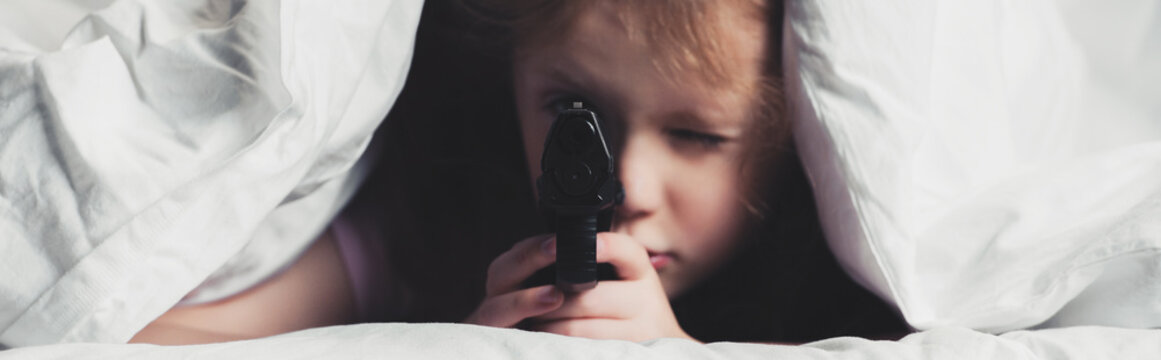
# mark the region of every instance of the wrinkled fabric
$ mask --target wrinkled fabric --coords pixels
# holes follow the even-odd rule
[[[360,156],[400,91],[410,62],[422,1],[185,1],[13,1],[0,4],[0,127],[0,274],[0,343],[16,346],[69,342],[123,342],[184,297],[190,303],[219,299],[250,287],[287,265],[318,235],[362,180]]]
[[[312,329],[263,339],[204,345],[176,346],[93,344],[67,344],[31,347],[0,352],[0,358],[71,359],[209,359],[232,358],[319,359],[351,359],[374,358],[399,359],[699,359],[846,359],[889,360],[1008,359],[1015,360],[1066,359],[1091,360],[1152,359],[1161,353],[1161,330],[1142,330],[1090,327],[1015,332],[999,336],[961,328],[940,328],[910,335],[898,341],[874,341],[851,337],[836,338],[798,346],[737,343],[724,342],[703,344],[681,339],[661,339],[638,343],[615,340],[595,340],[516,330],[452,324],[365,324]]]
[[[795,137],[815,190],[828,242],[845,269],[862,284],[898,306],[908,322],[921,330],[956,325],[995,333],[1037,326],[1105,325],[1144,328],[1161,327],[1161,97],[1161,3],[1147,0],[1105,2],[1035,0],[1008,2],[902,0],[868,1],[788,1],[784,56],[795,125]]]

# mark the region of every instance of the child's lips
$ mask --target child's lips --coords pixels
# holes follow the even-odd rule
[[[648,252],[649,258],[651,264],[655,270],[660,270],[669,264],[674,258],[673,254],[669,253],[662,253]]]

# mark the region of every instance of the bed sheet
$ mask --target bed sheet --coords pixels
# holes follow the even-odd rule
[[[1111,328],[1085,327],[1032,331],[1019,331],[997,336],[964,328],[940,328],[910,335],[898,341],[873,341],[854,337],[837,338],[796,346],[732,343],[727,342],[706,344],[677,339],[662,339],[639,343],[613,340],[594,340],[515,330],[451,324],[362,324],[314,329],[256,340],[204,345],[178,346],[91,344],[68,344],[31,347],[0,352],[0,359],[211,359],[234,358],[309,359],[353,359],[372,358],[395,359],[636,359],[680,360],[685,359],[869,359],[893,360],[1000,359],[1016,360],[1065,359],[1156,359],[1161,352],[1161,330],[1135,330]]]

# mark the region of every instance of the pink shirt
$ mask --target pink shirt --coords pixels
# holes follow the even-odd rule
[[[412,297],[406,286],[394,276],[386,251],[387,247],[377,226],[369,221],[359,221],[357,217],[351,217],[344,213],[332,222],[331,229],[351,282],[359,315],[359,322],[374,322],[395,321],[402,318],[411,304]]]

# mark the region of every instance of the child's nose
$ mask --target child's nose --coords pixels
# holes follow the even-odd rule
[[[618,168],[617,170],[625,192],[624,202],[618,209],[615,223],[618,228],[629,225],[633,222],[646,218],[655,213],[663,203],[663,183],[661,174],[663,165],[658,153],[653,151],[656,147],[650,145],[648,139],[638,136],[630,136],[625,139],[619,155],[616,159]]]

